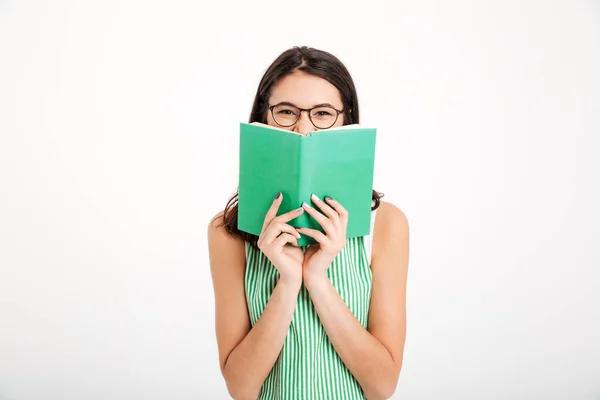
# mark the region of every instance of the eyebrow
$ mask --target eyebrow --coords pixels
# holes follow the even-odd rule
[[[335,109],[335,107],[329,103],[319,103],[321,104],[314,105],[311,107],[308,108],[323,107],[330,107]],[[288,105],[300,108],[302,108],[290,102],[284,101],[282,102],[276,103],[279,105]]]

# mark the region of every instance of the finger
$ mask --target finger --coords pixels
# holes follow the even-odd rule
[[[286,233],[282,233],[273,243],[273,245],[277,247],[282,247],[287,244],[285,243],[290,243],[293,245],[298,246],[297,239],[296,237],[291,234]]]
[[[268,226],[271,222],[276,216],[283,197],[283,193],[279,192],[273,201],[270,207],[265,216],[262,229],[261,228],[261,233],[265,231]]]
[[[292,210],[278,216],[271,221],[273,222],[281,222],[286,223],[302,214],[305,210],[301,207],[294,210]]]
[[[325,234],[318,230],[307,228],[296,228],[297,231],[316,240],[316,241],[322,245],[326,244],[329,240]]]
[[[299,238],[299,235],[295,229],[295,228],[288,224],[280,222],[273,221],[270,225],[265,231],[263,235],[265,244],[268,244],[272,242],[282,233],[288,233]]]
[[[303,202],[303,207],[307,213],[313,217],[321,226],[328,235],[334,233],[335,227],[332,221],[308,204]]]
[[[328,196],[325,196],[324,200],[336,211],[342,221],[346,224],[347,224],[349,215],[347,210],[336,200],[335,200]]]
[[[337,211],[331,207],[329,205],[314,194],[311,195],[311,200],[315,203],[324,214],[335,223],[339,222],[340,217]],[[327,198],[329,198],[328,195]]]

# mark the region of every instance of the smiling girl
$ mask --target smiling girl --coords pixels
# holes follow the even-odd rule
[[[237,230],[237,194],[230,198],[224,209],[215,215],[208,227],[208,245],[215,300],[216,332],[220,365],[229,393],[235,399],[387,399],[395,392],[402,364],[406,332],[406,290],[409,254],[409,229],[406,215],[393,204],[381,200],[378,192],[373,190],[370,235],[346,239],[346,229],[350,215],[336,199],[312,197],[312,204],[277,216],[283,195],[278,194],[264,217],[263,229],[259,237]],[[258,87],[249,122],[261,122],[303,135],[332,127],[359,123],[358,99],[352,78],[340,60],[328,52],[305,47],[294,47],[284,52],[269,66]],[[302,213],[309,213],[321,226],[324,231],[296,228],[287,223]],[[301,247],[297,245],[298,232],[314,238],[318,243]]]

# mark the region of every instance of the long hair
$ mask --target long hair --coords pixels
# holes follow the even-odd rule
[[[267,123],[268,102],[273,88],[277,82],[284,77],[295,72],[300,71],[325,79],[339,90],[343,106],[344,125],[355,124],[359,123],[359,105],[355,86],[352,78],[345,66],[337,57],[325,51],[303,46],[296,46],[283,52],[273,61],[264,74],[258,86],[249,119],[249,123],[256,122]],[[229,234],[240,237],[256,248],[258,236],[241,231],[237,228],[238,216],[238,190],[230,197],[223,212],[223,218],[221,223]],[[372,210],[378,209],[383,194],[373,190],[372,195]]]

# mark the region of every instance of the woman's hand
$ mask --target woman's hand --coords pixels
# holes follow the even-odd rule
[[[280,280],[285,283],[292,285],[296,285],[300,288],[302,281],[302,265],[304,257],[302,249],[298,247],[297,239],[300,237],[295,228],[286,223],[302,214],[303,210],[302,208],[277,216],[277,212],[282,200],[283,196],[280,192],[273,202],[265,217],[261,234],[259,236],[257,244],[259,248],[273,264],[280,274]],[[288,242],[295,246],[286,246]]]
[[[347,241],[346,237],[346,233],[348,222],[348,212],[340,203],[326,196],[324,202],[313,194],[311,198],[313,202],[323,213],[323,214],[306,203],[303,204],[303,208],[319,223],[325,232],[325,234],[317,230],[306,228],[297,228],[297,231],[314,239],[319,243],[310,245],[304,254],[303,271],[303,277],[305,281],[317,277],[326,277],[328,269],[337,255],[345,246]]]

